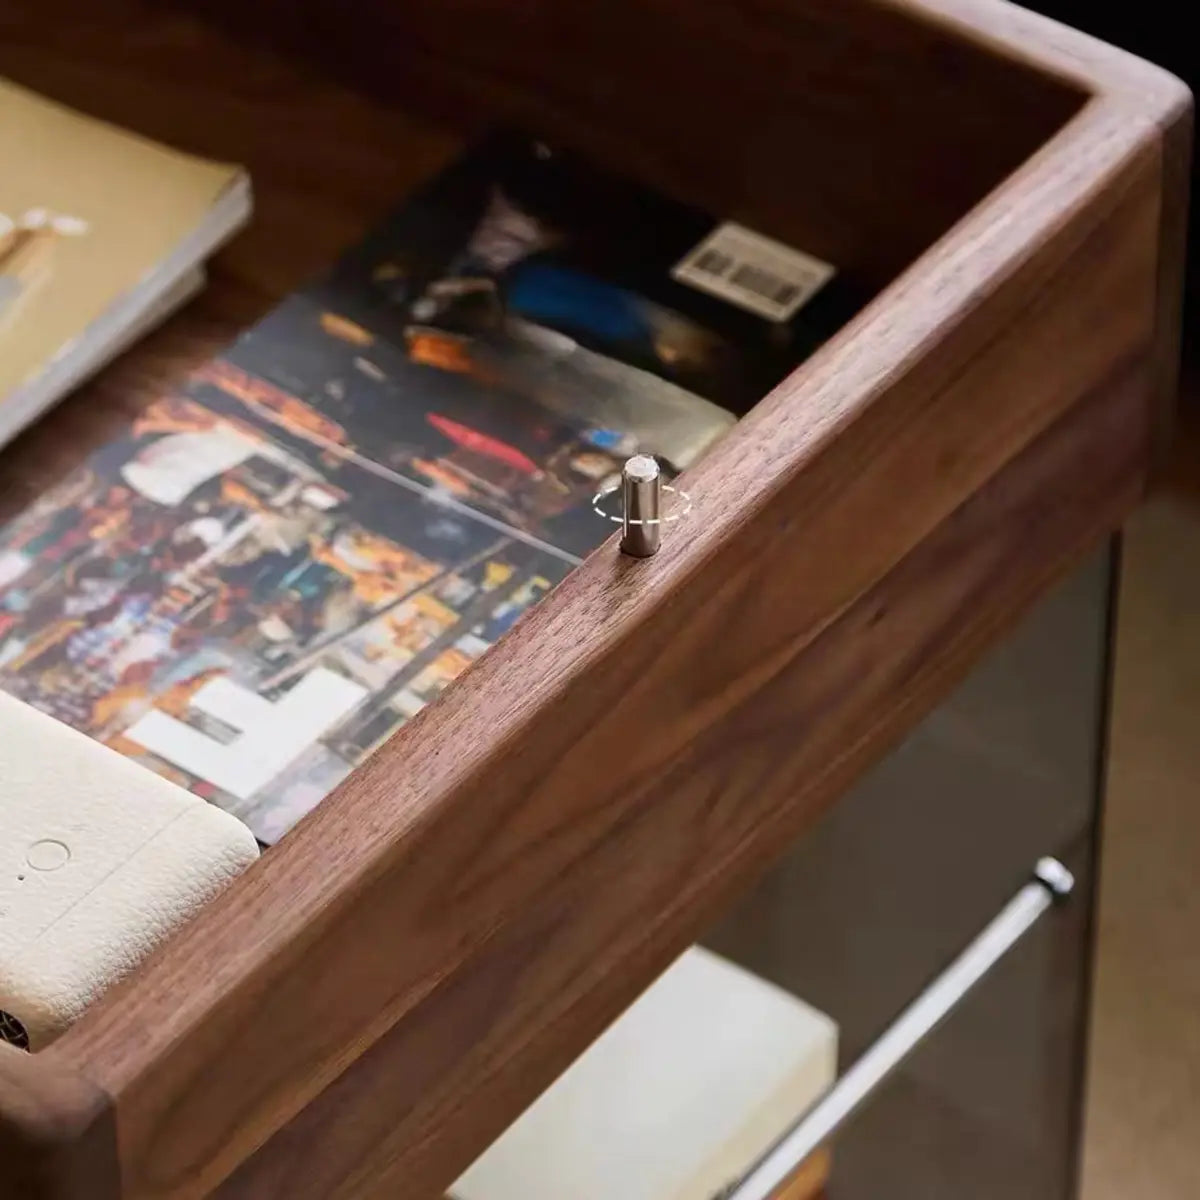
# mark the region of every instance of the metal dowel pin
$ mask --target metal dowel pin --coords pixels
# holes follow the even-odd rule
[[[638,454],[625,461],[622,474],[623,518],[623,534],[619,550],[628,555],[643,558],[653,556],[661,546],[661,514],[662,480],[660,467],[653,456]]]

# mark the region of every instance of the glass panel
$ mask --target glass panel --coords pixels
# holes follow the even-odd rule
[[[890,1081],[835,1142],[829,1200],[1064,1200],[1072,1193],[1090,929],[1092,843],[1107,682],[1111,552],[1105,551],[1052,593],[961,687],[851,793],[704,940],[706,945],[813,1004],[838,1022],[841,1067],[848,1065],[1013,895],[1040,855],[1055,854],[1075,871],[1080,884],[1066,908],[1044,919]]]

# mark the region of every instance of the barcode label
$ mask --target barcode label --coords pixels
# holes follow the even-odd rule
[[[719,226],[681,260],[671,271],[672,278],[773,321],[788,321],[835,273],[835,268],[823,261],[768,238],[733,222],[726,222]]]

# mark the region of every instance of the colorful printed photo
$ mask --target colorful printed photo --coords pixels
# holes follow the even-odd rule
[[[616,482],[622,459],[635,452],[656,454],[669,471],[686,468],[733,425],[735,417],[717,402],[759,385],[737,380],[751,356],[736,335],[750,318],[712,321],[720,303],[671,281],[670,266],[713,222],[626,183],[587,174],[575,159],[561,165],[543,145],[508,136],[486,142],[440,176],[322,282],[289,300],[178,390],[156,398],[125,431],[0,531],[0,687],[232,811],[266,844],[281,837],[352,769],[447,686],[614,530],[591,510],[595,492]],[[666,240],[655,263],[635,232],[648,216]],[[794,361],[775,352],[778,378]]]

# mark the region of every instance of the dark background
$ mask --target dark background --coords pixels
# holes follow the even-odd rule
[[[1149,59],[1167,68],[1195,87],[1200,66],[1200,47],[1190,33],[1194,8],[1181,0],[1131,0],[1106,6],[1097,4],[1096,0],[1026,0],[1026,6]]]

